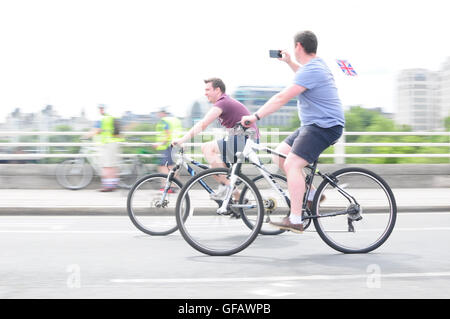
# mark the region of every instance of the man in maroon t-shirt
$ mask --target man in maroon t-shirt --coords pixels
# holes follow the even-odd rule
[[[205,94],[209,101],[213,104],[212,108],[208,111],[204,118],[197,123],[181,138],[173,141],[171,145],[180,145],[206,129],[212,122],[218,119],[223,127],[229,130],[229,138],[204,143],[202,146],[202,151],[208,163],[213,167],[226,167],[226,163],[234,163],[236,160],[235,153],[243,150],[245,143],[245,137],[233,134],[233,127],[240,121],[243,116],[252,114],[243,104],[227,95],[225,93],[226,88],[224,82],[218,78],[212,78],[205,81]],[[255,123],[251,126],[255,132],[255,139],[259,139],[259,133]],[[225,189],[219,189],[218,194],[225,192]],[[224,180],[223,184],[228,184]]]

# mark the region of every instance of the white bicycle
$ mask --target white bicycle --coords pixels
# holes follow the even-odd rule
[[[287,217],[290,213],[290,200],[286,185],[281,186],[264,166],[259,158],[257,151],[264,151],[285,158],[287,156],[257,144],[248,137],[244,150],[236,154],[239,160],[229,168],[214,168],[205,170],[191,178],[183,187],[177,199],[176,212],[177,225],[184,239],[196,250],[209,255],[230,255],[241,251],[250,245],[261,232],[261,227],[270,227],[270,218],[275,214]],[[316,231],[324,242],[334,249],[344,253],[367,253],[379,247],[388,239],[395,225],[397,210],[395,198],[388,184],[378,175],[368,170],[355,167],[347,167],[327,175],[317,170],[317,161],[305,168],[310,171],[306,176],[306,190],[303,200],[303,210],[304,230],[313,221]],[[256,167],[270,186],[271,192],[264,191],[241,171],[244,159],[248,159],[252,165]],[[219,203],[206,192],[201,185],[207,184],[213,189],[217,189],[219,177],[228,179],[230,186]],[[312,205],[308,205],[307,199],[316,175],[323,179],[316,191]],[[226,213],[231,210],[239,212],[240,219],[230,219]],[[191,205],[186,205],[188,198]]]
[[[56,169],[56,180],[62,187],[73,190],[78,190],[86,187],[92,182],[94,175],[101,176],[101,168],[98,162],[97,147],[91,143],[84,143],[86,144],[80,147],[80,154],[83,154],[84,156],[66,160],[59,164]],[[122,159],[119,168],[119,187],[130,189],[132,187],[136,180],[141,176],[145,175],[147,171],[138,154],[136,157]]]

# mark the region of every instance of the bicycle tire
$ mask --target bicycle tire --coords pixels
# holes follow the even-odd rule
[[[143,218],[137,215],[137,207],[133,207],[133,200],[136,195],[136,192],[140,189],[138,188],[153,179],[155,183],[159,184],[159,180],[167,179],[167,174],[156,173],[154,174],[147,175],[138,180],[132,187],[129,192],[127,198],[127,211],[128,215],[134,226],[144,233],[149,235],[156,236],[163,236],[168,235],[174,232],[179,228],[176,223],[175,212],[175,208],[171,217],[170,213],[160,217],[166,218],[173,217],[173,223],[169,223],[167,227],[165,223],[163,223],[157,227],[155,220],[155,225],[150,227],[148,223],[143,223]],[[178,186],[178,189],[182,189],[183,185],[179,179],[172,177],[171,182]],[[156,214],[161,214],[162,210],[161,209],[157,211],[156,207],[153,208],[154,214],[149,217],[154,217],[159,216]],[[186,206],[189,210],[190,205],[190,201],[188,195],[186,198]],[[148,211],[146,206],[146,213]]]
[[[355,188],[350,192],[357,193],[358,191],[362,194],[366,191],[366,195],[355,196],[357,201],[367,203],[359,213],[362,218],[358,221],[351,221],[350,214],[347,214],[347,231],[326,231],[323,221],[331,217],[313,218],[316,230],[323,241],[332,248],[340,252],[348,254],[359,253],[367,253],[380,247],[389,237],[394,229],[397,213],[397,208],[395,198],[391,189],[384,179],[375,173],[365,169],[354,167],[350,167],[335,171],[330,177],[339,181],[347,179],[347,184],[343,183],[347,188],[352,175],[359,175],[368,178],[359,180],[352,185]],[[362,233],[360,241],[371,241],[366,247],[349,247],[352,245],[339,243],[336,238],[342,237],[346,233],[351,234]],[[325,179],[319,186],[314,197],[312,213],[313,217],[317,217],[323,215],[319,211],[319,199],[326,187],[336,190],[330,182]],[[354,227],[353,222],[359,227],[364,218],[371,220],[373,224],[380,223],[384,229],[379,237],[367,235],[365,234],[375,233],[376,228],[361,228],[358,232],[354,229],[352,231],[350,226]],[[378,190],[374,188],[369,190],[373,193],[367,196],[368,192],[363,189],[365,187],[369,188],[372,182],[381,188]],[[364,236],[377,238],[372,243],[372,239],[367,240]],[[378,201],[387,205],[378,207],[374,205],[380,205]],[[335,238],[332,237],[335,233]],[[370,227],[373,227],[371,223]]]
[[[94,170],[90,164],[83,159],[68,159],[57,165],[56,170],[56,179],[59,184],[66,189],[75,190],[81,189],[86,187],[92,182],[94,174]],[[81,178],[78,182],[68,178],[71,171],[74,176],[80,176]],[[77,174],[74,174],[74,169]]]
[[[197,187],[196,183],[201,181],[214,175],[229,175],[229,170],[225,168],[212,168],[201,172],[190,179],[183,187],[177,199],[176,212],[177,225],[180,232],[187,243],[196,250],[205,254],[213,256],[228,256],[239,252],[246,248],[255,240],[259,233],[264,217],[264,210],[261,196],[255,184],[246,176],[240,173],[236,174],[237,178],[251,189],[256,203],[256,212],[257,216],[254,228],[247,227],[240,219],[232,221],[235,225],[241,224],[241,227],[251,231],[245,234],[245,239],[239,242],[236,247],[219,249],[213,248],[204,243],[200,243],[199,239],[194,237],[191,231],[187,230],[187,225],[194,216],[192,204],[189,211],[182,208],[182,203],[183,199],[190,190]],[[220,215],[213,211],[207,218],[217,218],[225,222],[233,220],[229,216]],[[216,235],[215,230],[211,224],[207,224],[208,229],[205,232]],[[194,197],[190,196],[191,200]],[[219,207],[216,204],[216,209]],[[239,235],[234,236],[233,239]],[[206,194],[206,190],[203,190]]]

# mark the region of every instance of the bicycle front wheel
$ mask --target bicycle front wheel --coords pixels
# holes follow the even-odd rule
[[[258,235],[264,218],[264,209],[260,193],[253,182],[243,174],[236,174],[237,179],[236,187],[232,192],[232,197],[224,213],[218,211],[222,204],[222,200],[216,198],[213,190],[218,189],[220,180],[229,179],[229,170],[225,168],[207,169],[190,179],[182,189],[177,201],[176,210],[177,223],[180,231],[185,240],[195,249],[208,255],[219,256],[231,255],[241,251],[250,245]],[[244,187],[248,188],[245,195],[246,203],[239,203],[240,194]],[[255,222],[253,227],[248,227],[242,220],[243,214],[249,219]],[[194,202],[188,210],[185,206],[187,196]]]
[[[386,182],[378,175],[368,170],[357,168],[346,168],[336,171],[331,175],[333,182],[325,179],[317,189],[313,204],[312,215],[316,229],[321,238],[331,247],[343,253],[366,253],[372,251],[382,245],[391,234],[395,224],[397,212],[396,202],[392,191]],[[321,204],[318,200],[324,195],[325,199]]]
[[[168,182],[166,174],[152,174],[143,177],[135,183],[128,194],[127,203],[127,212],[132,222],[138,229],[147,234],[155,236],[161,236],[170,234],[176,231],[177,227],[175,215],[175,207],[177,197],[182,187],[182,183],[178,179],[173,178]],[[189,208],[190,205],[189,196],[185,196],[183,206]]]

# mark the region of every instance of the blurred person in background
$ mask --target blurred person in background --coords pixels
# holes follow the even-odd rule
[[[202,148],[202,152],[206,160],[213,168],[220,167],[227,167],[226,163],[230,164],[236,162],[236,152],[240,152],[244,149],[245,143],[247,137],[237,134],[235,130],[235,126],[240,120],[242,116],[251,114],[247,107],[235,99],[226,94],[226,88],[224,82],[218,78],[212,78],[204,80],[205,86],[205,94],[209,102],[214,104],[204,117],[198,122],[182,137],[173,141],[172,145],[180,145],[189,140],[204,130],[214,121],[218,119],[223,127],[229,132],[226,138],[203,143]],[[224,198],[231,187],[229,185],[229,181],[220,175],[219,182],[220,182],[219,189],[210,197],[218,201]],[[254,138],[257,142],[259,138],[259,132],[256,124],[251,125],[254,132]]]
[[[99,159],[102,170],[101,176],[102,188],[98,191],[105,192],[112,192],[118,187],[119,177],[120,151],[119,142],[123,140],[115,133],[115,124],[114,117],[105,112],[105,105],[101,104],[97,106],[102,118],[96,124],[94,128],[90,132],[83,137],[87,138],[91,138],[97,135],[101,144],[99,148]]]
[[[156,138],[156,143],[154,147],[159,153],[158,173],[168,174],[170,169],[174,166],[174,162],[171,155],[171,141],[179,137],[181,133],[182,129],[181,121],[177,118],[170,115],[166,107],[160,108],[157,114],[160,119],[156,126],[156,130],[158,134]],[[169,192],[173,192],[173,189],[169,189]]]

